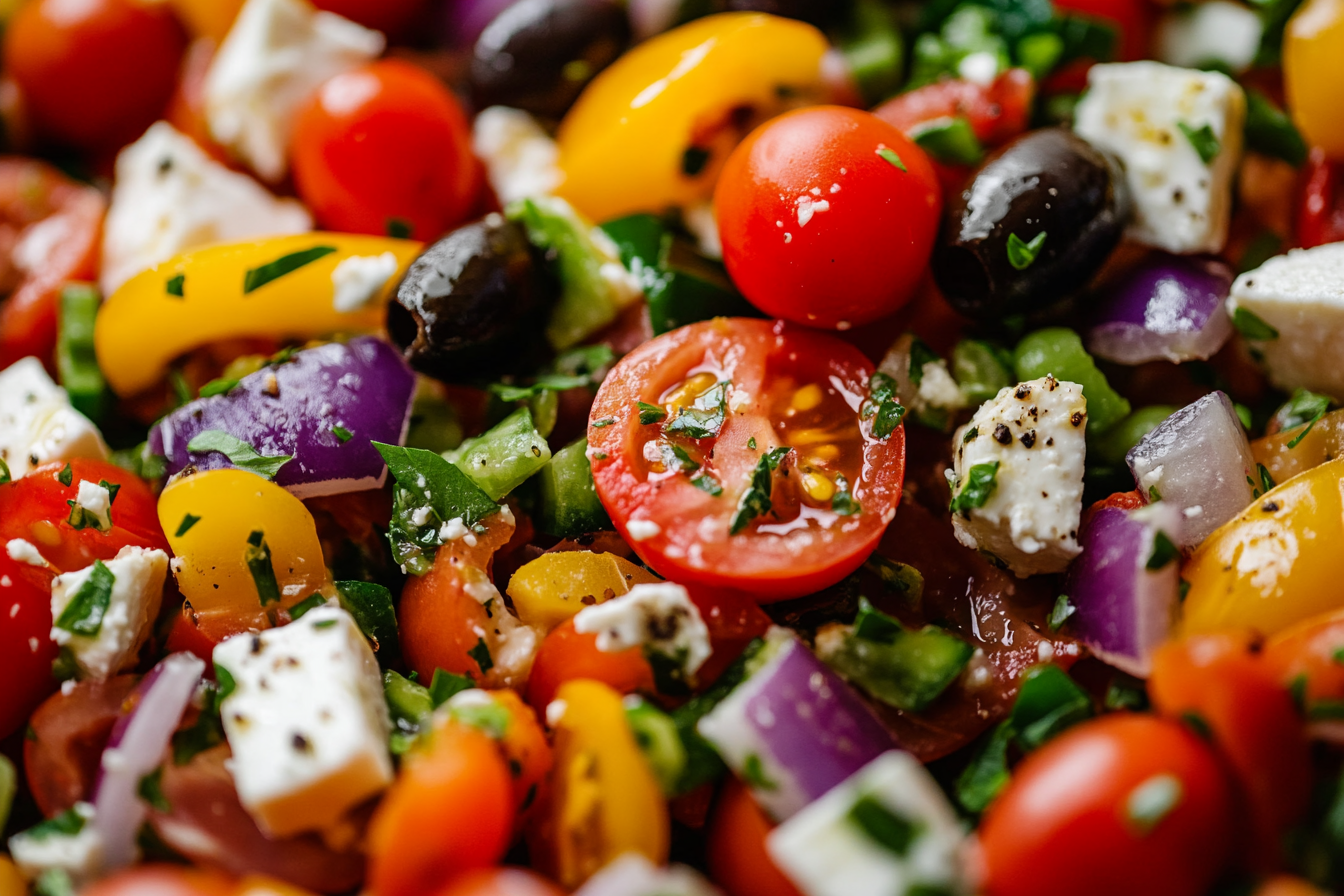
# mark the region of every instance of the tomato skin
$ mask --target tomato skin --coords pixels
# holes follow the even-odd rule
[[[1344,196],[1341,192],[1341,163],[1326,157],[1325,151],[1318,147],[1312,147],[1304,170],[1302,193],[1296,222],[1297,242],[1301,247],[1306,248],[1344,240]]]
[[[892,314],[909,300],[924,275],[938,227],[943,199],[937,176],[924,151],[893,126],[868,113],[840,106],[804,108],[775,118],[751,133],[730,155],[716,189],[715,202],[725,263],[735,284],[753,305],[770,315],[815,327],[845,329]],[[882,146],[895,152],[907,170],[903,171],[877,154]]]
[[[998,146],[1028,129],[1035,90],[1035,81],[1027,70],[1014,68],[1003,72],[988,86],[960,79],[941,80],[900,94],[872,110],[875,116],[895,126],[908,135],[917,126],[938,118],[962,116],[968,120],[977,138],[985,145]]]
[[[652,669],[640,651],[632,649],[618,652],[601,652],[596,647],[597,633],[578,633],[571,618],[555,628],[543,639],[535,657],[527,689],[527,702],[540,713],[544,713],[563,684],[571,680],[584,679],[599,681],[622,694],[641,692],[650,694],[655,690]]]
[[[428,72],[399,60],[382,60],[330,79],[299,114],[291,150],[297,192],[324,228],[347,232],[386,235],[394,218],[409,224],[413,238],[431,240],[466,220],[480,184],[480,168],[471,151],[469,125],[461,107],[448,89]]]
[[[601,385],[589,421],[611,419],[614,423],[589,429],[589,451],[597,492],[617,528],[651,569],[694,590],[699,586],[744,591],[763,602],[811,594],[844,578],[872,552],[899,501],[904,472],[905,434],[899,426],[885,440],[873,438],[867,422],[855,430],[861,397],[866,395],[872,367],[856,349],[829,335],[781,322],[741,319],[716,319],[683,327],[653,339],[626,355]],[[788,445],[787,414],[772,418],[771,407],[788,405],[794,377],[798,384],[824,384],[836,393],[826,401],[845,403],[833,421],[836,442],[846,439],[839,461],[851,464],[853,497],[863,509],[840,525],[807,526],[816,537],[804,545],[751,527],[731,536],[729,523],[762,453],[777,445]],[[688,475],[651,475],[642,448],[658,431],[640,423],[637,402],[654,403],[701,365],[717,366],[749,400],[728,413],[709,460],[724,489],[720,496],[710,495],[691,484]],[[802,448],[785,457],[782,465],[795,479],[776,473],[774,491],[776,503],[785,482],[796,482]],[[631,518],[653,520],[660,531],[641,540],[630,535]]]
[[[1116,714],[1081,724],[1029,755],[1019,766],[1006,790],[989,808],[979,829],[986,874],[983,889],[987,896],[1063,896],[1068,893],[1095,896],[1197,896],[1206,892],[1220,871],[1229,850],[1231,795],[1215,754],[1199,738],[1178,723],[1144,715]],[[1181,798],[1145,837],[1127,821],[1125,803],[1134,790],[1159,775],[1173,775],[1180,784]]]
[[[565,891],[544,877],[524,868],[503,867],[469,872],[456,879],[442,890],[435,896],[564,896]]]
[[[403,34],[407,28],[424,9],[427,4],[424,0],[314,0],[313,5],[319,9],[335,13],[367,27],[382,31],[391,36]]]
[[[0,691],[0,738],[6,737],[23,727],[34,708],[56,688],[57,683],[52,676],[52,665],[58,655],[58,647],[50,638],[52,619],[50,603],[52,573],[19,562],[0,551],[0,582],[6,583],[0,589],[0,606],[4,613],[4,624],[0,626],[0,677],[6,684]]]
[[[44,816],[53,816],[88,798],[100,769],[100,759],[114,725],[138,682],[136,675],[120,675],[103,682],[79,682],[67,693],[57,692],[36,709],[31,718],[32,736],[24,741],[24,767],[30,791]]]
[[[53,0],[36,0],[21,7],[6,30],[3,43],[6,69],[20,87],[38,133],[53,141],[85,150],[112,150],[140,135],[162,112],[174,88],[187,38],[166,5],[130,0],[86,0],[77,4]]]
[[[799,896],[799,891],[776,865],[768,853],[765,844],[766,837],[774,827],[743,785],[729,775],[720,793],[713,813],[707,838],[708,866],[712,880],[730,896]]]
[[[227,876],[213,872],[177,866],[163,866],[147,865],[118,873],[92,885],[82,891],[85,896],[233,896],[237,887]]]
[[[1302,695],[1307,708],[1319,700],[1344,700],[1344,664],[1335,657],[1344,646],[1344,610],[1309,619],[1277,634],[1266,643],[1263,654],[1264,661],[1279,683],[1290,688],[1297,679],[1305,678],[1305,686]]]

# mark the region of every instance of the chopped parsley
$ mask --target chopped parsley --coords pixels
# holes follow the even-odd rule
[[[82,831],[86,823],[86,818],[73,807],[55,816],[38,823],[24,832],[25,836],[31,839],[40,841],[55,836],[74,836]]]
[[[57,478],[60,483],[65,486],[71,486],[73,479],[72,466],[68,462],[58,474]]]
[[[748,449],[752,450],[756,450],[757,446],[754,436],[749,437],[747,444]]]
[[[440,668],[435,669],[428,691],[433,707],[437,708],[446,702],[458,693],[475,687],[473,680],[467,676],[448,672]]]
[[[909,171],[897,153],[884,146],[876,150],[877,155],[890,164],[903,172]]]
[[[396,217],[391,217],[387,219],[385,226],[386,235],[396,239],[408,239],[412,235],[413,229],[412,224],[404,218]]]
[[[861,505],[854,499],[849,481],[842,475],[837,475],[835,483],[836,491],[832,497],[831,506],[832,511],[841,516],[855,515],[861,511]]]
[[[754,789],[768,791],[775,791],[778,787],[778,783],[770,778],[765,772],[762,761],[759,755],[753,752],[747,755],[744,759],[741,771],[743,780]]]
[[[666,419],[667,413],[662,407],[641,401],[637,402],[639,413],[639,420],[642,425],[649,425],[661,422]]]
[[[741,496],[738,506],[730,524],[730,535],[739,534],[755,519],[769,512],[772,508],[771,497],[773,474],[781,462],[793,449],[785,445],[770,450],[760,457],[750,479],[748,487]]]
[[[198,397],[203,398],[212,397],[217,395],[226,394],[239,384],[239,379],[223,378],[218,378],[207,383],[199,389]]]
[[[945,116],[922,123],[910,131],[911,139],[936,160],[948,164],[971,165],[977,164],[983,156],[984,150],[968,120],[963,116]]]
[[[179,273],[167,279],[165,286],[166,293],[171,296],[179,298],[184,298],[184,292],[185,274]]]
[[[88,575],[54,623],[54,627],[82,636],[95,637],[99,634],[103,619],[109,606],[115,576],[101,560],[95,560]]]
[[[1125,815],[1132,828],[1140,835],[1149,835],[1165,817],[1180,804],[1183,796],[1183,788],[1179,779],[1172,774],[1164,773],[1151,777],[1133,789],[1125,800]]]
[[[336,437],[339,442],[343,444],[349,441],[354,435],[352,431],[340,425],[336,425],[331,428],[332,434]]]
[[[378,583],[355,580],[334,582],[339,603],[351,616],[366,637],[370,640],[380,662],[386,665],[398,658],[400,651],[398,627],[392,594],[389,589]]]
[[[717,497],[723,493],[722,485],[713,474],[706,472],[702,472],[691,478],[691,484],[712,496]]]
[[[327,599],[319,593],[315,593],[289,609],[289,614],[291,621],[297,621],[312,610],[327,604]]]
[[[593,421],[590,425],[594,428],[604,428],[613,424],[616,420],[612,417],[606,417]]]
[[[1057,599],[1048,617],[1047,622],[1048,627],[1051,632],[1057,632],[1071,616],[1077,612],[1077,608],[1072,604],[1067,594],[1060,594]]]
[[[1165,532],[1159,530],[1154,533],[1152,551],[1145,565],[1147,570],[1152,571],[1159,570],[1178,559],[1181,553],[1173,541]]]
[[[965,517],[969,517],[969,511],[984,506],[997,488],[997,472],[1000,465],[999,461],[973,465],[968,473],[966,482],[961,491],[953,496],[949,508],[954,513],[960,512]]]
[[[478,638],[477,644],[468,651],[469,656],[476,662],[482,674],[487,673],[495,666],[488,646],[485,642],[483,638]]]
[[[664,425],[664,432],[683,435],[696,439],[711,438],[719,435],[726,416],[726,402],[728,381],[721,381],[696,398],[691,406],[682,408],[678,414]]]
[[[187,513],[184,516],[175,533],[175,537],[181,538],[188,533],[192,527],[202,519],[202,517]]]
[[[699,469],[700,465],[690,457],[688,453],[682,448],[665,440],[660,440],[657,444],[663,466],[666,470],[674,472],[693,472]]]
[[[294,458],[286,455],[270,456],[261,455],[250,445],[230,434],[221,430],[206,430],[194,436],[188,443],[187,450],[193,453],[203,453],[218,452],[225,455],[234,466],[261,476],[266,479],[273,479],[281,468]]]
[[[1026,270],[1035,262],[1047,237],[1047,231],[1041,231],[1028,242],[1024,242],[1016,233],[1010,233],[1007,242],[1007,255],[1010,265],[1018,271]]]
[[[7,464],[2,457],[0,460],[0,485],[9,483],[12,478],[11,472]]]
[[[931,349],[923,340],[917,337],[912,337],[909,352],[909,359],[908,374],[911,381],[916,387],[921,386],[923,377],[925,364],[941,362],[940,356]]]
[[[1197,153],[1205,165],[1210,164],[1217,156],[1221,148],[1219,140],[1208,123],[1196,129],[1184,122],[1177,122],[1177,127]]]
[[[337,251],[337,247],[320,245],[282,256],[274,261],[245,271],[242,293],[246,295],[294,271]]]
[[[244,559],[253,580],[262,606],[281,601],[281,594],[272,561],[272,556],[262,530],[254,530],[249,534],[244,552]]]
[[[1279,338],[1279,331],[1254,313],[1243,307],[1239,307],[1232,313],[1232,324],[1244,338],[1254,341],[1271,341]]]
[[[921,826],[897,815],[876,797],[871,795],[863,795],[855,802],[848,813],[848,819],[856,826],[873,842],[894,855],[905,858],[912,845],[922,832]]]
[[[897,401],[895,380],[890,376],[879,371],[873,373],[869,385],[869,396],[860,409],[861,419],[871,419],[872,436],[879,439],[887,439],[901,423],[907,409]]]
[[[162,791],[162,782],[163,768],[160,766],[140,779],[137,789],[138,796],[157,812],[165,814],[170,813],[173,809]]]
[[[978,431],[978,427],[973,426],[966,431],[962,439],[962,445],[967,444],[974,440],[979,435]]]
[[[1156,485],[1150,485],[1148,492],[1148,496],[1150,503],[1161,502],[1162,497]]]

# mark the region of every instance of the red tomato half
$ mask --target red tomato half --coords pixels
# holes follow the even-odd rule
[[[873,110],[873,114],[908,134],[919,125],[942,118],[965,117],[981,143],[993,146],[1006,142],[1026,130],[1029,124],[1036,83],[1027,70],[1014,68],[1001,73],[989,86],[959,79],[941,80],[898,95]]]
[[[872,367],[856,349],[831,336],[781,322],[723,318],[682,327],[646,343],[623,358],[600,388],[590,415],[589,453],[598,495],[617,527],[644,561],[664,577],[687,584],[740,589],[768,601],[810,594],[847,576],[870,554],[892,517],[900,497],[904,471],[904,431],[899,425],[886,438],[875,438],[865,406]],[[719,406],[726,412],[716,436],[694,437],[695,405]],[[763,467],[766,456],[789,447],[773,474]],[[660,409],[666,418],[645,424],[640,418]],[[752,486],[755,478],[768,488],[768,496]]]
[[[908,301],[923,277],[938,227],[942,201],[937,175],[924,152],[895,127],[864,111],[825,106],[801,109],[775,118],[755,130],[732,153],[717,184],[715,202],[725,262],[734,282],[750,302],[768,314],[811,326],[844,329],[889,315]]]
[[[50,602],[52,572],[15,561],[0,549],[0,643],[0,679],[6,683],[0,690],[0,740],[23,726],[38,703],[55,688],[56,683],[52,676],[52,666],[59,652],[49,636],[52,625]]]

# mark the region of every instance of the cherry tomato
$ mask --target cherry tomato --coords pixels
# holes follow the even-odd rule
[[[57,692],[33,712],[30,722],[32,734],[24,740],[24,767],[30,791],[44,816],[53,816],[88,798],[100,769],[100,759],[113,727],[138,681],[135,675],[122,675],[100,682],[91,681],[79,682],[67,693]],[[50,679],[50,664],[44,670]]]
[[[1317,147],[1311,150],[1304,170],[1302,195],[1296,223],[1298,245],[1305,248],[1344,240],[1344,196],[1340,175],[1344,163],[1327,158],[1324,150]]]
[[[615,652],[601,652],[596,647],[597,633],[578,633],[571,618],[555,628],[543,639],[535,657],[528,683],[527,702],[543,714],[563,684],[571,680],[586,679],[600,681],[623,695],[638,692],[651,693],[655,690],[652,669],[640,650],[632,649]]]
[[[97,189],[77,183],[44,162],[18,157],[0,157],[0,292],[9,294],[0,304],[0,370],[26,356],[37,356],[52,370],[57,331],[59,290],[70,280],[94,280],[98,270],[102,221],[107,204]]]
[[[52,676],[52,665],[58,655],[58,648],[50,638],[52,623],[50,600],[52,572],[13,560],[7,553],[0,551],[0,612],[5,623],[0,626],[0,677],[7,683],[0,690],[0,738],[6,737],[21,728],[34,708],[55,688],[57,683]]]
[[[564,896],[565,892],[549,880],[531,871],[521,868],[503,867],[469,872],[456,879],[434,896]]]
[[[924,275],[938,227],[942,201],[938,179],[925,153],[897,128],[868,113],[848,108],[823,106],[803,109],[774,118],[753,132],[731,154],[716,188],[715,202],[725,263],[733,280],[750,302],[768,314],[811,326],[844,329],[889,315],[908,301]]]
[[[1265,644],[1263,657],[1278,682],[1287,687],[1294,687],[1301,680],[1301,695],[1308,712],[1314,703],[1324,700],[1344,700],[1344,663],[1340,659],[1340,651],[1344,649],[1344,610],[1314,617],[1278,633]]]
[[[320,9],[335,13],[370,28],[380,30],[391,36],[401,35],[427,5],[425,0],[314,0],[313,5]]]
[[[497,728],[492,717],[482,717],[479,725],[469,713],[459,720],[467,724],[474,724],[496,739],[509,767],[512,778],[513,805],[521,815],[536,805],[538,794],[545,785],[553,763],[552,749],[537,714],[515,691],[505,688],[486,692],[497,707],[503,710],[508,720],[502,731]],[[456,719],[449,724],[458,724]]]
[[[766,850],[765,841],[773,826],[745,787],[730,776],[718,797],[707,838],[709,872],[714,882],[730,896],[799,896],[799,890],[778,868]]]
[[[991,805],[979,829],[986,873],[985,896],[1048,896],[1082,894],[1090,896],[1198,896],[1206,892],[1222,868],[1228,854],[1232,803],[1227,783],[1212,749],[1179,723],[1142,715],[1116,714],[1079,725],[1028,756],[1018,768],[1004,793]]]
[[[34,0],[20,7],[3,35],[5,68],[19,86],[37,132],[49,140],[87,150],[112,150],[138,137],[162,112],[174,88],[187,37],[165,4],[128,0]]]
[[[871,366],[856,349],[830,336],[781,322],[744,319],[718,319],[682,327],[644,344],[623,359],[602,384],[590,415],[589,429],[589,452],[598,495],[617,527],[648,565],[668,579],[690,585],[737,589],[768,601],[810,594],[845,577],[871,553],[899,502],[904,468],[904,430],[899,426],[876,437],[873,422],[886,418],[867,402]],[[654,411],[666,419],[641,424]]]
[[[1029,124],[1036,84],[1028,71],[1014,68],[1003,72],[989,86],[959,79],[942,80],[903,93],[887,101],[872,111],[874,115],[898,128],[907,135],[918,126],[939,118],[962,117],[967,119],[980,142],[993,147],[1006,142],[1026,130]]]
[[[480,182],[480,171],[471,150],[469,124],[458,102],[441,82],[420,68],[399,60],[383,60],[328,80],[298,116],[292,147],[295,182],[299,193],[323,227],[339,231],[433,239],[462,222],[469,213]]]
[[[492,865],[504,855],[514,826],[509,771],[495,744],[484,733],[458,723],[437,727],[427,747],[407,755],[401,774],[380,803],[369,828],[368,841],[370,864],[367,885],[373,896],[421,896],[438,891],[461,872]]]
[[[1152,15],[1150,6],[1146,0],[1055,0],[1054,6],[1058,11],[1077,13],[1084,17],[1095,19],[1114,28],[1119,32],[1116,50],[1120,61],[1132,61],[1147,57]]]
[[[1237,781],[1249,809],[1253,851],[1257,860],[1269,865],[1277,859],[1281,835],[1306,810],[1311,790],[1311,758],[1302,720],[1287,689],[1256,650],[1253,635],[1245,632],[1225,632],[1191,637],[1168,643],[1155,652],[1148,688],[1155,710],[1172,718],[1193,717],[1209,731]]]
[[[117,873],[90,886],[81,892],[86,896],[233,896],[237,886],[227,877],[218,873],[176,866],[163,866],[147,865]]]

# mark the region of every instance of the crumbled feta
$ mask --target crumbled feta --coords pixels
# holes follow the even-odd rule
[[[117,157],[113,190],[104,229],[100,283],[105,294],[110,294],[132,277],[181,252],[210,243],[239,241],[261,236],[300,233],[310,230],[313,222],[305,208],[296,200],[275,198],[255,180],[214,161],[189,138],[164,121],[152,125],[139,140],[123,149]]]
[[[1236,74],[1253,65],[1261,43],[1263,24],[1261,17],[1248,6],[1228,0],[1208,0],[1197,4],[1172,8],[1164,15],[1156,30],[1155,41],[1155,58],[1170,65],[1191,68],[1204,68],[1218,62]]]
[[[387,745],[390,726],[378,664],[363,633],[346,610],[322,605],[284,627],[231,637],[214,648],[214,664],[230,674],[237,687],[223,702],[220,715],[233,756],[232,772],[241,802],[265,832],[277,837],[332,827],[350,809],[386,788],[394,773]]]
[[[391,251],[375,256],[351,256],[341,261],[332,272],[334,291],[333,307],[340,313],[350,313],[369,305],[398,270],[398,260]]]
[[[463,590],[485,608],[489,622],[488,628],[476,630],[490,654],[489,666],[482,668],[482,674],[493,684],[509,687],[521,685],[528,677],[542,634],[537,628],[525,624],[514,615],[485,571],[476,567],[463,565],[459,570]]]
[[[148,636],[159,610],[168,568],[168,555],[162,550],[128,546],[104,564],[114,578],[109,601],[96,636],[83,635],[53,626],[50,637],[59,645],[69,647],[77,664],[82,678],[104,680],[135,664],[141,647]],[[57,621],[95,569],[92,565],[83,569],[62,574],[53,579],[51,597],[52,618]]]
[[[564,174],[558,166],[559,147],[528,112],[498,105],[481,110],[473,124],[473,151],[486,167],[487,177],[500,202],[504,206],[521,199],[552,195],[564,180]]]
[[[1241,151],[1246,102],[1241,86],[1221,73],[1179,68],[1149,61],[1096,65],[1089,71],[1089,88],[1075,110],[1075,129],[1084,139],[1117,156],[1123,164],[1135,210],[1127,235],[1132,240],[1176,253],[1220,252],[1226,240],[1232,200],[1232,185]],[[1182,127],[1193,132],[1211,129],[1213,155],[1207,164]]]
[[[628,593],[583,609],[574,618],[575,630],[581,633],[597,632],[597,649],[604,652],[616,652],[637,647],[643,647],[678,661],[686,675],[693,675],[711,655],[708,629],[698,609],[683,586],[670,583],[636,584]]]
[[[474,546],[476,540],[474,535],[461,517],[456,517],[445,522],[441,526],[438,534],[440,539],[446,543],[460,539],[466,539],[467,546]]]
[[[967,839],[951,805],[928,771],[911,754],[893,750],[879,756],[839,785],[795,814],[768,835],[765,846],[777,865],[806,896],[854,896],[858,894],[889,894],[899,896],[916,892],[971,893]],[[910,832],[904,844],[889,843],[886,838],[901,830]]]
[[[37,358],[29,356],[0,371],[0,459],[6,463],[13,479],[23,478],[32,468],[48,462],[82,457],[107,458],[108,450],[98,430],[90,420],[71,408],[66,391],[52,381]]]
[[[41,568],[45,568],[49,566],[48,562],[33,544],[23,539],[11,539],[6,544],[6,553],[12,559],[18,562]]]
[[[212,138],[235,153],[266,181],[279,181],[286,172],[288,147],[298,109],[328,80],[377,58],[384,50],[385,36],[332,13],[315,10],[306,0],[247,0],[211,63],[204,82],[204,110]]]
[[[897,395],[902,404],[923,421],[940,428],[945,427],[949,413],[967,406],[965,396],[949,371],[946,360],[936,357],[922,361],[916,370],[913,351],[917,337],[907,332],[897,339],[888,350],[879,366],[879,371],[892,377],[896,384]]]
[[[966,488],[973,467],[998,463],[993,488],[983,505],[952,514],[956,538],[965,546],[987,552],[1005,563],[1018,577],[1062,571],[1080,551],[1076,536],[1081,519],[1087,412],[1081,385],[1046,377],[1005,388],[978,410],[970,422],[957,430],[953,437],[955,494]]]
[[[661,528],[656,522],[646,519],[630,519],[627,524],[627,533],[632,541],[641,542],[655,537],[661,533]]]
[[[111,510],[112,496],[107,486],[81,479],[78,486],[77,494],[72,510],[76,507],[82,510],[85,516],[85,521],[100,531],[107,531],[111,529]]]
[[[31,881],[47,870],[64,870],[76,885],[87,883],[104,871],[104,845],[96,826],[92,823],[95,808],[85,801],[74,804],[73,811],[84,821],[75,834],[52,833],[44,835],[34,835],[26,832],[17,834],[9,839],[10,853],[23,876]]]
[[[720,896],[719,891],[705,880],[699,873],[684,865],[656,866],[640,853],[628,852],[616,858],[596,873],[575,892],[573,896],[610,896],[615,893],[624,896]]]
[[[1235,322],[1239,311],[1252,313],[1279,334],[1275,338],[1251,340],[1273,384],[1287,392],[1299,388],[1325,393],[1339,401],[1344,401],[1344,366],[1338,362],[1338,348],[1344,338],[1344,243],[1332,243],[1308,249],[1296,249],[1268,260],[1257,269],[1241,274],[1234,283],[1226,305]]]

